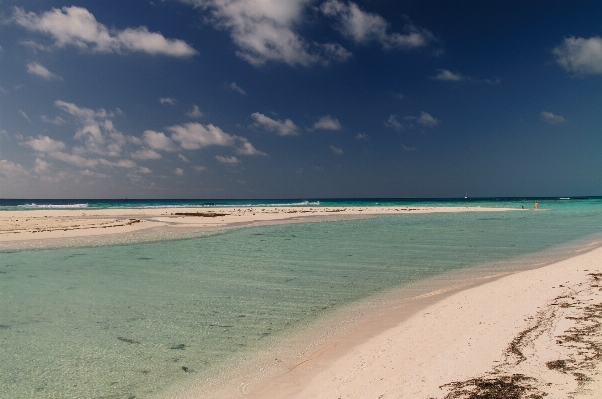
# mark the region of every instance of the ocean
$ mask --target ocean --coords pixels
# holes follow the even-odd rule
[[[182,200],[0,200],[0,210],[59,208],[80,208],[191,206],[464,206],[530,208],[538,200],[540,211],[384,215],[346,220],[247,227],[191,237],[153,242],[131,242],[120,245],[79,246],[50,249],[0,251],[0,398],[164,398],[238,367],[294,337],[329,317],[352,318],[354,307],[376,306],[384,294],[403,290],[417,283],[455,275],[470,275],[472,271],[485,274],[531,267],[537,262],[569,257],[602,236],[602,198],[561,198],[417,199]]]

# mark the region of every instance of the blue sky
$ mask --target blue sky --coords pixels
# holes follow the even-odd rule
[[[0,5],[0,198],[223,198],[417,197],[602,195],[602,1],[366,1],[318,0],[28,1],[1,0]]]

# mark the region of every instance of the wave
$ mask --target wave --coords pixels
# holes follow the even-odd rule
[[[81,204],[61,204],[63,205],[57,204],[40,204],[30,203],[32,204],[17,205],[17,208],[32,208],[36,209],[41,208],[87,208],[88,204],[87,203]]]

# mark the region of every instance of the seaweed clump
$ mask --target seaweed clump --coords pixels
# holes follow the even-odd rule
[[[439,388],[451,387],[451,389],[444,398],[447,399],[541,399],[547,394],[540,391],[531,384],[536,379],[519,374],[514,374],[510,376],[483,377],[475,378],[464,381],[454,382],[442,386]]]

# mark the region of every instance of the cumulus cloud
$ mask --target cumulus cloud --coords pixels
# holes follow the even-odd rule
[[[154,159],[158,159],[162,158],[162,156],[154,150],[146,148],[143,148],[131,153],[131,157],[135,159],[144,160]]]
[[[178,142],[183,149],[194,150],[213,145],[224,146],[234,146],[236,143],[236,137],[223,132],[220,128],[210,124],[206,126],[198,123],[188,123],[183,125],[176,125],[166,128],[172,133],[171,138],[176,142]]]
[[[229,31],[232,39],[238,48],[237,56],[256,66],[260,66],[269,61],[283,62],[290,65],[299,65],[306,66],[321,62],[326,64],[330,61],[343,61],[351,55],[337,43],[309,43],[294,30],[301,24],[306,6],[314,2],[311,0],[184,0],[211,13],[211,23],[218,28]]]
[[[546,111],[542,111],[540,115],[542,121],[552,125],[564,124],[569,122],[565,119],[565,118],[559,115],[556,115],[551,112]]]
[[[60,141],[54,140],[47,136],[39,135],[37,139],[31,138],[23,143],[27,146],[39,152],[44,153],[63,151],[66,147],[65,143]]]
[[[193,109],[190,111],[186,113],[186,115],[192,118],[199,118],[203,116],[203,113],[202,113],[197,105],[193,105]]]
[[[339,155],[343,154],[343,150],[341,148],[334,146],[330,145],[332,146],[329,147],[333,153]]]
[[[237,92],[242,95],[246,95],[247,94],[246,91],[236,84],[236,82],[231,82],[229,86],[230,89]]]
[[[178,101],[176,99],[168,97],[164,97],[166,98],[160,98],[159,100],[161,104],[165,104],[176,105],[174,104]]]
[[[313,125],[313,129],[330,130],[340,130],[342,127],[340,123],[337,118],[334,118],[329,115],[327,115],[322,117]]]
[[[356,140],[362,140],[367,141],[369,139],[369,135],[368,135],[364,133],[359,133],[355,135]]]
[[[152,172],[152,170],[146,167],[139,167],[138,170],[139,173],[146,174],[151,174]]]
[[[386,49],[391,49],[395,48],[404,49],[409,49],[423,47],[427,45],[434,40],[433,34],[429,31],[425,29],[420,29],[411,24],[406,25],[404,33],[389,32],[390,25],[384,18],[377,14],[367,12],[360,9],[356,3],[337,0],[328,0],[322,4],[320,8],[324,15],[337,19],[337,28],[343,35],[359,44],[366,44],[370,42],[378,42]]]
[[[241,162],[240,160],[233,156],[223,156],[217,155],[216,154],[215,159],[221,163],[227,164],[229,165],[233,165],[237,164]]]
[[[432,78],[435,80],[456,82],[461,81],[462,81],[466,79],[466,77],[458,73],[454,73],[448,70],[444,69],[438,69],[438,74]]]
[[[177,150],[176,144],[162,132],[158,132],[150,130],[146,130],[142,136],[142,142],[152,149],[156,150],[169,151],[173,151]]]
[[[69,45],[94,52],[109,53],[120,53],[128,51],[137,51],[155,55],[162,55],[178,57],[187,57],[197,54],[196,50],[182,40],[165,38],[162,34],[149,31],[147,27],[129,28],[122,30],[109,29],[95,19],[94,15],[85,8],[74,6],[58,9],[54,8],[39,15],[33,12],[26,12],[23,8],[15,7],[13,19],[17,24],[31,31],[38,32],[51,36],[54,40],[54,46],[61,48]]]
[[[205,171],[207,168],[204,166],[194,166],[193,170],[198,173]]]
[[[431,127],[431,128],[436,126],[439,124],[439,120],[438,120],[431,115],[425,112],[421,112],[421,114],[417,119],[417,123],[427,127]]]
[[[596,36],[588,39],[571,37],[567,38],[558,46],[553,49],[553,52],[556,57],[556,62],[566,70],[571,73],[584,75],[589,74],[602,74],[602,38]]]
[[[269,131],[276,132],[279,136],[299,135],[298,128],[289,118],[284,121],[275,120],[261,113],[255,112],[251,116],[255,121],[255,126],[261,127]]]
[[[2,159],[0,162],[0,177],[11,178],[26,176],[30,174],[22,165],[6,160]]]
[[[182,154],[178,154],[178,158],[180,159],[184,162],[189,163],[190,161]]]
[[[61,80],[61,77],[51,72],[46,68],[40,64],[36,62],[31,63],[27,64],[27,72],[31,74],[35,75],[47,80]]]
[[[263,152],[258,150],[249,142],[245,139],[241,137],[238,138],[241,142],[240,146],[236,150],[238,154],[247,155],[265,155],[267,154]]]
[[[182,149],[191,150],[195,150],[210,146],[221,146],[232,147],[236,149],[237,153],[245,155],[264,155],[266,154],[256,149],[246,138],[228,134],[218,127],[211,124],[205,126],[198,123],[189,123],[181,125],[175,125],[167,128],[171,133],[171,139],[179,144]]]
[[[115,157],[120,155],[122,148],[126,141],[126,137],[120,132],[115,129],[112,120],[114,113],[108,112],[102,108],[96,111],[85,107],[80,107],[73,103],[69,103],[61,100],[57,100],[54,105],[61,110],[71,115],[75,120],[79,127],[74,136],[74,138],[83,142],[83,147],[78,147],[74,150],[80,154],[91,153]]]
[[[184,172],[182,168],[176,168],[174,171],[175,174],[179,176],[183,176],[184,174]]]

